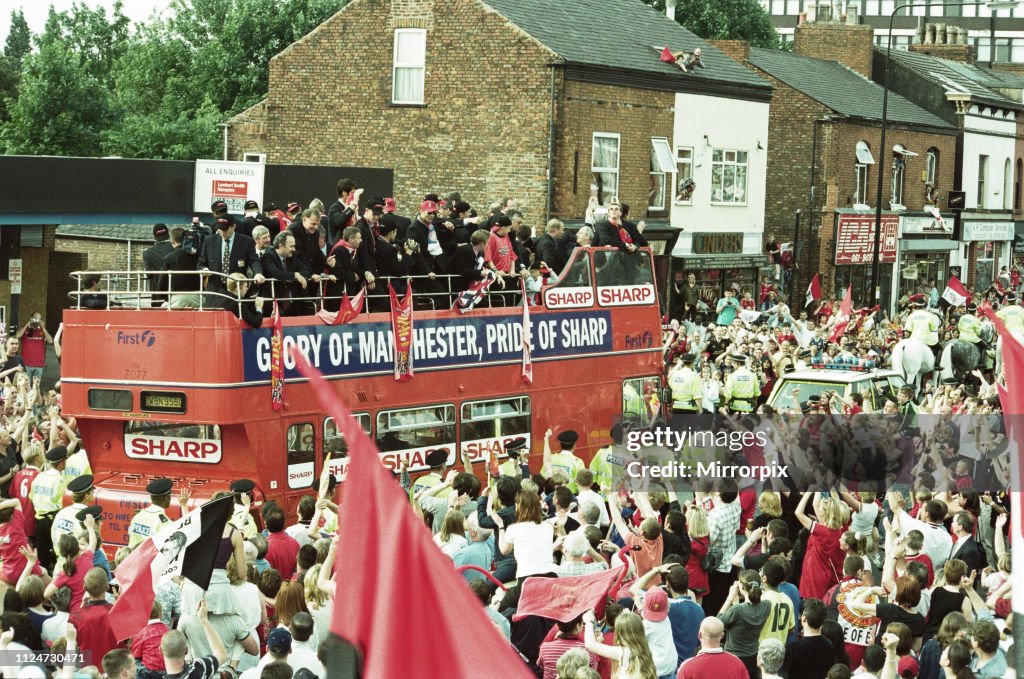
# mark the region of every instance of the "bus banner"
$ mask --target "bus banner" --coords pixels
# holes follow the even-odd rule
[[[416,323],[413,334],[413,357],[418,369],[472,366],[522,361],[522,319],[505,316],[468,316],[454,319],[425,319]],[[293,345],[324,375],[385,374],[394,372],[393,337],[390,321],[332,326],[293,326],[284,328],[283,351],[287,378],[298,376],[290,351]],[[531,322],[533,359],[574,356],[609,352],[614,348],[610,312],[606,311],[537,314]],[[245,378],[247,382],[269,380],[272,350],[270,328],[242,331]]]
[[[125,433],[124,446],[126,455],[131,458],[147,460],[193,463],[216,464],[220,462],[222,454],[221,444],[219,440],[153,436],[131,433]]]

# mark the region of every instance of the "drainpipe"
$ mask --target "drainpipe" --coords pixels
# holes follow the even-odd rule
[[[554,173],[553,169],[555,150],[555,138],[556,126],[555,122],[556,104],[556,79],[555,75],[557,64],[550,64],[551,71],[550,88],[549,136],[548,151],[547,184],[546,209],[545,224],[552,218],[553,206],[553,177]]]
[[[226,161],[229,159],[228,145],[228,132],[229,126],[226,122],[218,125],[223,128],[223,160]]]

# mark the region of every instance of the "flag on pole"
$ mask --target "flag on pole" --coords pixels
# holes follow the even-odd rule
[[[326,311],[321,307],[317,312],[317,316],[327,325],[335,326],[344,324],[352,320],[362,313],[365,299],[366,288],[364,287],[355,297],[350,300],[346,291],[343,295],[340,306],[339,311],[335,312]]]
[[[274,411],[281,411],[284,407],[283,391],[284,385],[283,342],[283,329],[277,301],[275,298],[273,305],[271,349],[271,387],[272,407]]]
[[[829,342],[838,342],[843,336],[850,321],[853,306],[852,297],[852,284],[848,288],[841,303],[839,312],[836,317],[832,332],[829,338]]]
[[[416,679],[442,679],[483,675],[513,679],[529,679],[533,676],[488,618],[482,606],[448,558],[435,545],[430,532],[412,511],[407,497],[379,460],[379,451],[354,420],[336,392],[298,352],[293,353],[300,373],[308,378],[324,412],[332,416],[349,444],[350,461],[346,486],[338,511],[338,524],[345,527],[338,535],[335,594],[331,631],[359,649],[364,659],[362,676],[377,679],[405,679],[413,668]]]
[[[485,296],[488,289],[496,279],[496,275],[491,269],[485,269],[483,273],[484,277],[480,280],[473,283],[456,297],[453,309],[461,313],[467,313],[473,309]]]
[[[954,307],[965,305],[970,298],[970,293],[963,285],[956,276],[951,276],[943,293],[942,298]]]
[[[530,319],[529,302],[524,279],[520,279],[521,288],[523,296],[522,338],[523,346],[521,377],[525,384],[532,384],[533,378],[532,358],[531,354],[532,348],[532,328]]]
[[[204,590],[208,588],[222,534],[234,508],[232,497],[228,496],[208,502],[147,539],[118,566],[115,573],[122,592],[110,612],[110,623],[116,639],[120,641],[132,637],[147,625],[157,588],[178,575]]]
[[[391,303],[391,322],[394,341],[394,371],[395,381],[403,382],[411,380],[414,374],[413,367],[413,320],[412,287],[410,282],[403,300],[399,301],[393,287],[389,281],[388,287]]]
[[[583,612],[599,607],[615,584],[625,568],[624,564],[617,567],[586,575],[557,578],[528,578],[523,585],[518,606],[512,621],[517,621],[527,616],[533,615],[568,623]]]
[[[814,302],[822,298],[820,283],[820,274],[816,273],[810,282],[806,294],[805,308]]]

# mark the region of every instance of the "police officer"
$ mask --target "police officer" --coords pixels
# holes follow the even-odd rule
[[[752,412],[757,398],[760,394],[760,386],[758,378],[746,365],[747,357],[743,355],[734,355],[734,359],[740,366],[732,372],[726,380],[723,391],[725,402],[731,412]]]
[[[249,510],[252,500],[252,493],[256,484],[250,479],[240,479],[235,481],[230,485],[230,489],[234,496],[234,510],[232,515],[231,522],[236,528],[242,532],[244,538],[248,539],[256,535],[258,531],[256,524]]]
[[[703,393],[701,378],[692,368],[696,357],[691,353],[686,353],[680,358],[679,362],[668,377],[668,381],[671,389],[673,404],[673,413],[678,414],[694,414],[698,412]]]
[[[958,323],[959,339],[976,345],[982,348],[981,342],[982,322],[975,314],[977,307],[972,303],[967,305],[966,309],[967,313],[960,317]]]
[[[601,492],[609,492],[613,487],[613,482],[617,477],[620,481],[625,478],[624,471],[628,461],[622,449],[625,430],[622,424],[616,424],[611,427],[610,434],[613,443],[598,450],[592,459],[589,468],[594,476],[594,484],[592,488]]]
[[[57,545],[61,536],[66,534],[77,535],[81,526],[77,516],[80,511],[87,508],[93,502],[95,494],[92,475],[83,475],[77,477],[67,484],[67,488],[72,494],[72,504],[59,510],[54,517],[51,529],[51,540],[53,545]]]
[[[526,454],[526,460],[522,457],[526,448],[526,437],[518,437],[508,442],[505,446],[505,451],[508,455],[508,459],[499,466],[499,476],[510,476],[516,478],[529,478],[528,455],[528,451]]]
[[[155,478],[146,485],[146,491],[150,496],[151,504],[136,513],[132,519],[128,528],[128,548],[133,549],[148,538],[157,534],[164,528],[172,523],[166,512],[170,505],[173,482],[166,478]],[[181,512],[186,514],[187,508],[183,503]]]
[[[940,324],[938,316],[925,309],[925,295],[918,294],[910,298],[910,305],[913,310],[908,316],[903,327],[908,332],[910,337],[934,348],[938,345],[939,339],[938,332]]]
[[[62,506],[62,501],[67,482],[62,474],[67,456],[67,448],[61,444],[46,452],[47,468],[33,479],[29,493],[35,511],[36,523],[36,545],[38,552],[40,565],[51,573],[55,562],[54,546],[51,535],[51,529],[55,516]]]
[[[550,478],[555,471],[562,471],[569,480],[568,486],[574,495],[578,492],[575,480],[576,473],[586,467],[583,461],[574,454],[574,447],[579,438],[579,434],[573,430],[567,430],[558,434],[557,439],[561,448],[558,453],[551,454],[550,439],[553,430],[548,429],[545,435],[544,446],[544,463],[541,470],[543,476]]]
[[[431,468],[430,472],[417,478],[410,489],[410,498],[414,497],[419,492],[430,488],[441,483],[444,470],[448,457],[448,451],[445,449],[434,449],[426,451],[424,459],[425,464]],[[447,497],[451,489],[438,493],[438,497]]]
[[[1008,293],[1005,297],[1003,307],[996,312],[996,316],[1002,320],[1009,331],[1024,334],[1024,308],[1019,303],[1018,297],[1016,293]]]
[[[78,448],[73,452],[69,451],[63,471],[66,483],[70,483],[75,478],[85,475],[92,474],[91,465],[86,451],[78,444]]]

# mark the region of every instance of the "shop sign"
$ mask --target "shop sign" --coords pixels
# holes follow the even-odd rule
[[[964,222],[964,230],[963,241],[1009,241],[1014,239],[1015,227],[1013,221],[1004,221],[994,222]]]
[[[693,254],[704,255],[739,254],[743,252],[744,233],[693,233],[692,238],[692,244]]]
[[[907,280],[917,280],[919,275],[918,272],[918,268],[916,264],[911,264],[903,269],[902,277]]]
[[[873,262],[875,230],[875,216],[866,214],[837,214],[835,265],[869,264]],[[898,215],[883,215],[881,219],[881,236],[880,263],[892,263],[896,261],[897,239],[899,220]]]
[[[717,256],[684,256],[684,264],[686,269],[727,269],[750,268],[759,268],[768,266],[767,257],[758,255],[721,255]]]
[[[902,216],[900,219],[900,230],[902,235],[949,235],[953,234],[954,219],[952,215],[943,217],[942,221],[931,215],[924,216]]]

